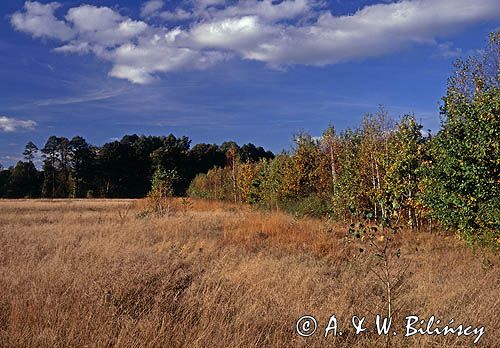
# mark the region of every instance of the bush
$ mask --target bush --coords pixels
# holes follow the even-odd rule
[[[296,216],[321,217],[330,216],[332,213],[332,208],[330,203],[327,198],[321,197],[315,194],[313,194],[301,199],[291,199],[284,201],[280,204],[282,209]]]

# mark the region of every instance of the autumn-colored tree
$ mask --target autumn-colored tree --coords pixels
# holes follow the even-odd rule
[[[291,197],[306,197],[316,191],[316,186],[318,181],[319,155],[319,147],[317,142],[308,134],[303,133],[295,136],[295,147],[290,161],[287,161],[286,163],[283,181],[285,194]]]
[[[387,113],[382,107],[375,115],[368,114],[364,118],[361,131],[361,138],[359,158],[360,191],[361,195],[358,202],[358,209],[362,209],[367,217],[372,217],[375,219],[386,217],[385,207],[383,203],[384,191],[383,185],[385,172],[382,162],[382,158],[388,150],[388,138],[392,125]]]
[[[417,227],[421,222],[420,216],[422,208],[420,202],[420,189],[419,184],[422,173],[421,167],[425,157],[425,147],[427,138],[422,135],[422,127],[412,115],[405,115],[397,125],[396,129],[390,134],[388,142],[388,151],[384,153],[382,163],[384,167],[385,173],[384,181],[383,185],[385,193],[382,203],[385,209],[388,213],[388,218],[395,219],[398,223],[402,218],[407,221],[409,226],[413,228]],[[402,217],[402,213],[406,213],[406,217]]]
[[[338,187],[332,201],[333,208],[333,212],[336,218],[346,221],[348,220],[352,223],[360,213],[360,201],[363,196],[360,174],[360,146],[362,137],[360,130],[347,129],[339,135],[339,143],[340,141],[338,156],[339,161],[338,182]]]
[[[338,187],[338,179],[340,167],[339,159],[340,147],[340,141],[336,133],[334,126],[330,125],[325,131],[322,136],[319,143],[321,154],[319,160],[317,191],[325,194],[329,194],[335,196],[337,195]]]
[[[241,202],[246,202],[250,203],[250,195],[253,188],[254,182],[260,172],[261,162],[255,163],[250,162],[246,162],[239,165],[238,178],[237,180],[239,195]]]
[[[231,175],[231,180],[233,199],[236,204],[239,201],[240,197],[239,198],[238,181],[238,177],[239,163],[240,161],[238,152],[238,148],[235,146],[231,146],[226,152],[227,165],[230,169]]]

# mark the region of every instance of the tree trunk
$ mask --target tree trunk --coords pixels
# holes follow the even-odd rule
[[[332,181],[332,185],[334,197],[336,194],[336,189],[337,175],[334,161],[333,148],[333,144],[330,143],[330,158]]]

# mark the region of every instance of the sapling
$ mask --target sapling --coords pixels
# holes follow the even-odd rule
[[[346,242],[358,243],[360,252],[366,252],[370,253],[370,262],[369,271],[374,274],[377,279],[382,285],[384,289],[384,294],[382,297],[385,307],[387,319],[392,323],[394,315],[401,309],[394,307],[397,301],[400,293],[405,283],[405,276],[409,265],[401,262],[402,251],[397,246],[396,239],[398,231],[398,227],[392,225],[387,220],[377,226],[369,226],[365,223],[351,224],[346,237]],[[390,346],[391,335],[386,333],[386,347]]]

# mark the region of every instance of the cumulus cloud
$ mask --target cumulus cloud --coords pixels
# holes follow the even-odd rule
[[[37,37],[53,38],[63,42],[54,51],[70,53],[91,53],[112,64],[110,76],[126,79],[134,83],[143,84],[153,82],[157,73],[166,73],[182,69],[204,69],[233,56],[264,62],[272,67],[281,67],[293,64],[315,65],[319,66],[383,55],[414,45],[430,45],[442,51],[448,43],[437,40],[477,22],[500,19],[500,0],[408,0],[367,6],[350,15],[334,15],[324,7],[324,2],[320,0],[284,0],[280,2],[269,0],[240,0],[232,3],[219,0],[199,0],[181,1],[177,7],[166,10],[164,0],[151,0],[144,3],[141,8],[142,21],[124,16],[114,9],[89,5],[80,5],[68,9],[66,14],[58,18],[54,12],[61,7],[56,3],[43,4],[36,2],[26,2],[23,10],[11,15],[11,22],[14,28]],[[155,25],[146,22],[155,20]]]
[[[75,42],[82,43],[86,43],[90,45],[101,47],[110,47],[128,42],[133,39],[136,38],[148,28],[147,23],[140,21],[135,21],[129,18],[125,18],[110,8],[104,7],[97,7],[89,5],[83,5],[75,8],[71,8],[65,18],[70,22],[78,34]]]
[[[36,127],[36,122],[31,120],[19,120],[17,119],[4,116],[0,116],[0,131],[5,132],[15,132],[21,130],[32,130]]]
[[[189,38],[200,47],[208,47],[225,49],[230,50],[236,50],[241,52],[254,50],[261,43],[271,39],[273,35],[273,27],[265,24],[256,16],[245,16],[243,17],[229,18],[202,23],[195,26],[189,31]]]
[[[114,77],[127,79],[132,82],[139,84],[146,84],[153,81],[153,73],[158,72],[169,72],[179,70],[188,67],[192,69],[203,69],[208,67],[225,58],[223,53],[215,51],[201,51],[185,47],[176,47],[170,44],[169,39],[169,33],[162,37],[158,36],[151,40],[146,40],[137,44],[129,44],[123,45],[110,53],[110,60],[114,62],[114,66],[109,74]]]
[[[11,18],[11,22],[15,29],[31,34],[34,37],[44,37],[53,38],[61,40],[70,40],[74,35],[74,31],[63,21],[57,19],[54,14],[55,10],[61,6],[57,3],[41,4],[42,3],[28,1],[24,5],[24,12],[16,12]]]
[[[427,44],[436,45],[436,37],[448,34],[460,29],[464,26],[475,22],[500,18],[500,0],[420,0],[418,1],[405,1],[388,4],[379,4],[366,7],[352,15],[346,16],[334,16],[329,12],[322,13],[314,24],[301,26],[282,26],[274,37],[252,49],[255,59],[275,64],[295,64],[324,65],[382,55],[398,50],[413,44]]]

